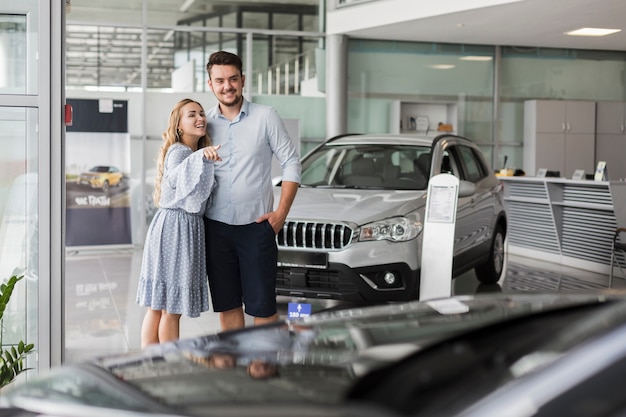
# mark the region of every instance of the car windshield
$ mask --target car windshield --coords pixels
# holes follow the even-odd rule
[[[109,167],[105,166],[96,166],[90,169],[91,172],[105,173],[109,172]]]
[[[424,190],[427,186],[430,169],[430,148],[425,146],[388,145],[384,144],[357,144],[341,145],[327,144],[305,158],[302,163],[302,185],[312,187],[349,188],[363,188],[409,190]]]

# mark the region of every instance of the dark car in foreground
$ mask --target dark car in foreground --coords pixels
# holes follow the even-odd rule
[[[502,187],[477,146],[468,139],[447,133],[436,137],[413,135],[346,135],[328,140],[307,154],[302,160],[302,175],[301,184],[285,224],[277,237],[279,255],[277,293],[284,296],[357,301],[404,301],[417,299],[419,292],[424,217],[429,180],[434,176],[446,173],[457,177],[459,182],[454,241],[453,277],[475,268],[477,277],[483,283],[496,283],[503,272],[505,238],[507,227],[506,214],[502,202]],[[279,200],[280,187],[276,187],[275,201]]]
[[[0,398],[0,416],[32,415],[65,417],[74,416],[140,416],[144,415],[272,417],[407,416],[477,416],[486,417],[517,416],[623,416],[626,412],[626,397],[621,386],[626,370],[626,299],[620,296],[582,294],[526,295],[491,294],[323,312],[303,319],[184,340],[150,347],[137,353],[100,358],[86,363],[63,366],[5,390]],[[26,410],[35,414],[17,414]]]

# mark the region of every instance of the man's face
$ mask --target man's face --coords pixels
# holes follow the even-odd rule
[[[241,104],[242,100],[245,78],[238,70],[235,66],[225,65],[212,65],[210,73],[210,78],[208,82],[209,87],[213,92],[220,103],[225,106],[231,107],[235,107]]]

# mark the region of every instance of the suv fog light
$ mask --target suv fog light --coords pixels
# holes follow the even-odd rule
[[[386,272],[383,277],[384,282],[389,285],[394,285],[396,281],[396,275],[390,272]]]
[[[376,290],[383,290],[400,289],[404,287],[404,282],[401,273],[398,271],[390,270],[382,271],[374,272],[367,274],[360,274],[360,277],[372,288]]]

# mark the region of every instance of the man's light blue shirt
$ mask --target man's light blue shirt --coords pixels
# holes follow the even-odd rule
[[[222,145],[218,152],[223,161],[215,161],[215,176],[217,185],[212,194],[212,205],[205,211],[206,218],[232,225],[243,225],[252,223],[259,217],[274,210],[273,187],[271,180],[272,170],[272,157],[276,157],[282,169],[282,180],[300,183],[301,166],[297,150],[276,110],[268,106],[248,102],[245,97],[239,114],[232,122],[223,116],[218,105],[207,112],[208,130],[213,145]]]

